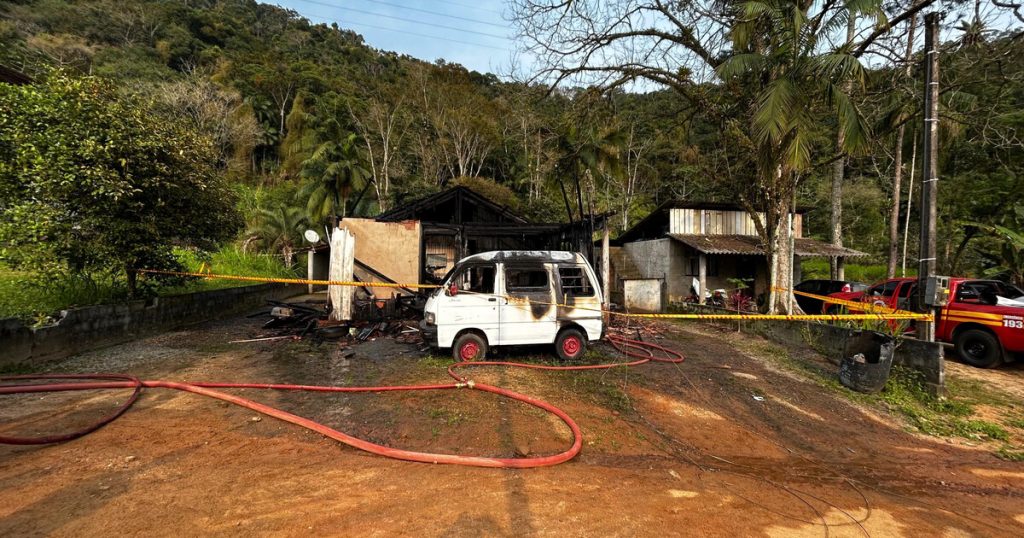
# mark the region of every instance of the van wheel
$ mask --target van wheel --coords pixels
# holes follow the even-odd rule
[[[972,366],[983,368],[992,368],[1002,363],[1002,350],[999,342],[994,335],[988,332],[976,329],[969,329],[958,334],[955,340],[955,348],[957,353],[964,362]]]
[[[468,362],[472,361],[483,360],[486,356],[488,349],[486,341],[480,336],[474,333],[465,333],[457,338],[452,348],[453,357],[456,362]]]
[[[577,359],[586,353],[587,340],[579,330],[575,329],[567,329],[560,332],[555,342],[556,352],[559,358],[564,361]]]

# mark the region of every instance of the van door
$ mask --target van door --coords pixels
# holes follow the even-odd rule
[[[588,340],[595,340],[601,337],[603,320],[602,307],[602,298],[594,282],[594,277],[588,266],[563,264],[555,267],[556,279],[559,285],[557,295],[560,304],[565,306],[559,306],[556,319],[563,326],[568,323],[573,323],[579,325],[586,331]]]
[[[500,307],[500,331],[499,340],[502,345],[527,344],[549,344],[554,342],[557,330],[555,299],[550,264],[522,262],[524,263],[505,263],[502,268],[503,278],[501,278],[505,299]]]
[[[456,295],[447,295],[449,290],[444,290],[443,300],[438,303],[437,320],[439,342],[450,344],[458,332],[466,328],[478,329],[484,332],[491,346],[499,339],[499,299],[495,292],[497,280],[496,264],[470,264],[458,269],[448,282],[457,286]]]

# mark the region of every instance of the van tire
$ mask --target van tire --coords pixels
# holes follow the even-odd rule
[[[475,333],[468,332],[457,337],[452,348],[453,357],[456,362],[469,362],[482,360],[486,358],[488,347],[484,338]]]
[[[555,343],[555,349],[558,356],[562,361],[566,361],[575,360],[581,357],[586,353],[587,343],[586,337],[578,329],[570,328],[562,331],[558,334]]]
[[[998,339],[992,334],[986,331],[978,329],[970,329],[960,332],[955,338],[955,348],[958,355],[966,364],[980,368],[992,368],[1002,363],[1003,353]]]

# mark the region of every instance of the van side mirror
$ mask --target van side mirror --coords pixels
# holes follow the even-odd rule
[[[455,297],[458,293],[458,284],[453,282],[449,286],[446,291],[446,295]]]

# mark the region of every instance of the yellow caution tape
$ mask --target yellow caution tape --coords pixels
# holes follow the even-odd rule
[[[617,312],[598,308],[592,308],[569,304],[544,302],[532,299],[491,294],[478,294],[503,298],[516,306],[543,305],[597,312],[621,317],[663,319],[747,320],[824,321],[859,320],[914,320],[933,321],[933,315],[895,310],[887,307],[882,311],[860,314],[806,314],[798,315],[776,314],[657,314]],[[148,269],[138,269],[139,273],[159,274],[252,282],[372,287],[419,289],[436,289],[442,287],[437,285],[404,283],[342,281],[225,275],[202,272],[184,272]],[[797,293],[823,299],[840,304],[845,303],[869,310],[881,308],[874,305],[842,300],[793,291]],[[460,293],[475,294],[476,292],[465,290]]]
[[[604,313],[622,317],[664,319],[744,320],[828,321],[903,320],[912,320],[933,321],[932,314],[902,311],[856,314],[768,314],[746,313],[724,314],[668,314],[646,313],[629,313],[619,312],[570,304],[546,302],[528,298],[503,296],[495,294],[478,293],[469,291],[462,291],[462,293],[492,296],[506,299],[509,304],[520,306],[540,305],[551,306]]]
[[[139,273],[163,274],[168,275],[230,280],[255,282],[324,285],[367,287],[403,288],[410,289],[431,289],[441,287],[437,285],[373,282],[343,281],[262,277],[255,277],[214,274],[206,272],[183,272],[147,269],[137,269]]]
[[[775,287],[775,291],[785,292],[790,291],[796,295],[804,296],[824,301],[832,304],[854,308],[871,313],[906,314],[913,314],[914,312],[892,308],[885,304],[879,304],[848,300],[804,292],[796,290],[789,290],[785,288]]]

